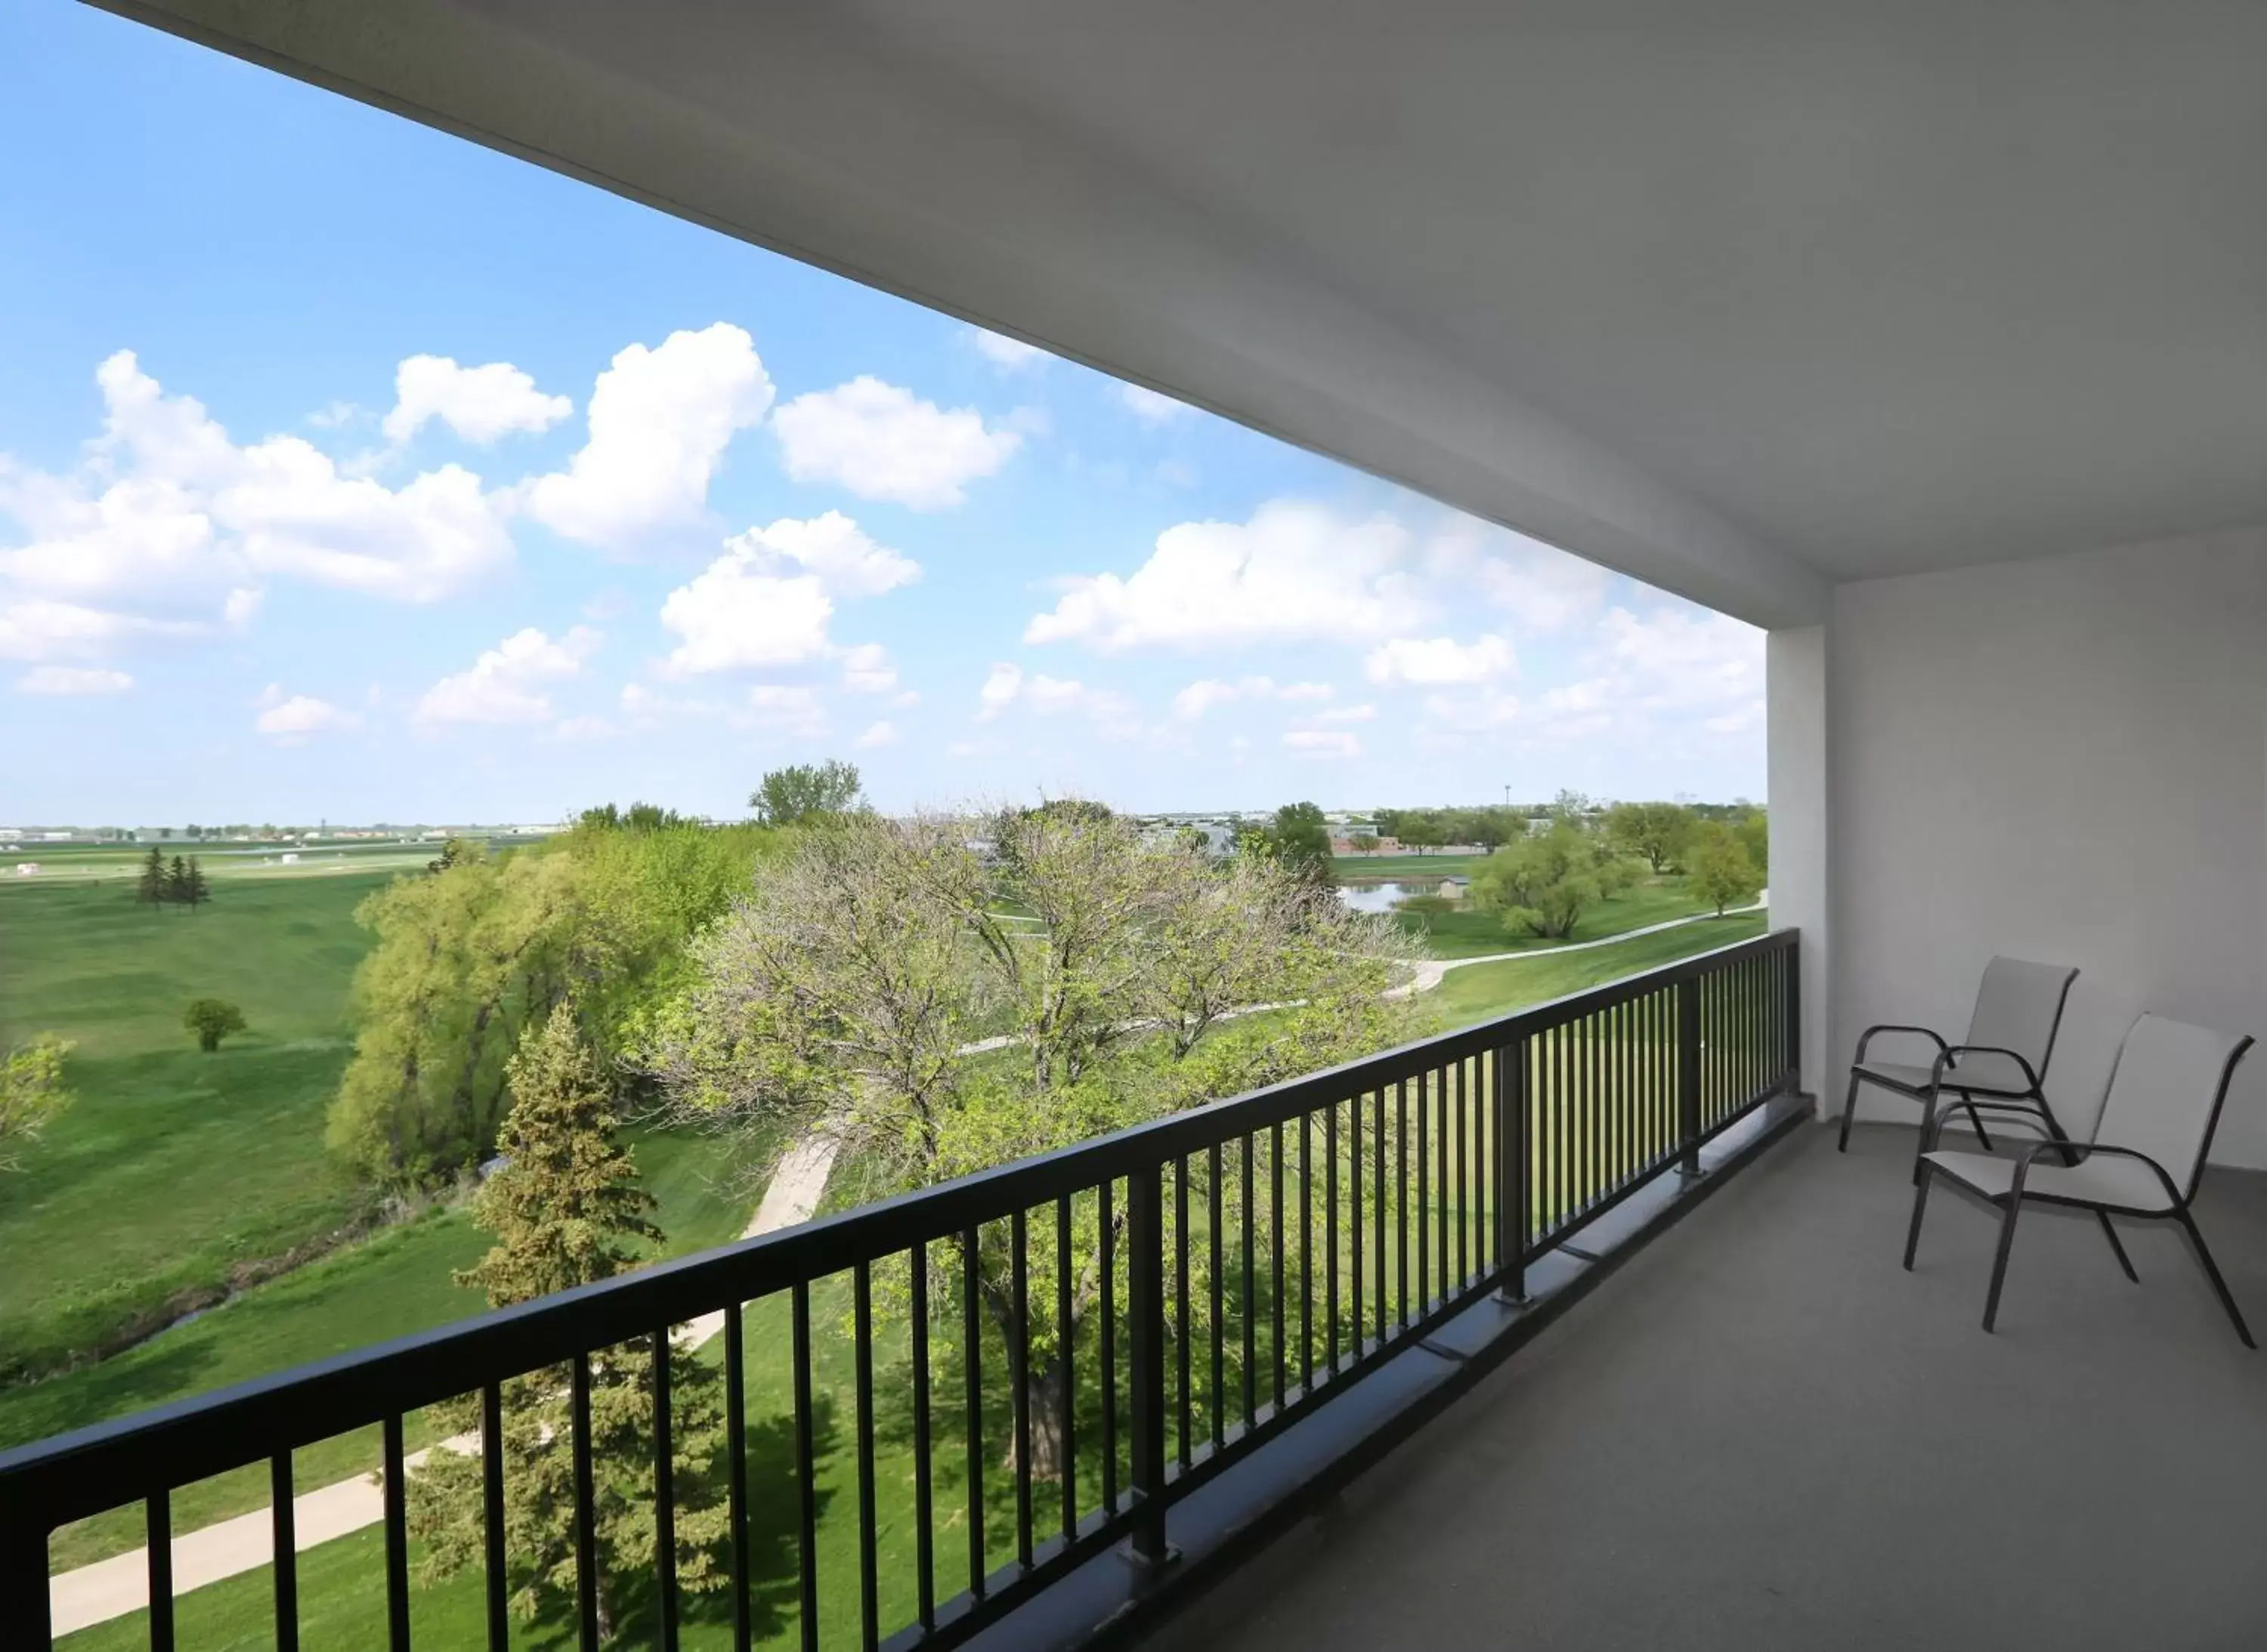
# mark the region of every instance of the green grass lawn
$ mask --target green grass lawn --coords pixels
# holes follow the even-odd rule
[[[1713,917],[1613,946],[1596,948],[1555,957],[1546,952],[1534,957],[1467,966],[1449,971],[1433,997],[1447,1028],[1464,1026],[1764,934],[1768,927],[1768,913],[1754,912],[1716,919]]]
[[[123,884],[0,887],[0,1044],[48,1030],[77,1041],[67,1074],[78,1099],[0,1188],[0,1375],[53,1367],[162,1317],[170,1298],[226,1286],[238,1268],[281,1256],[354,1220],[363,1202],[323,1151],[324,1113],[350,1052],[348,988],[368,937],[351,919],[355,906],[388,875],[362,872],[319,878],[231,880],[200,911],[152,911],[136,905]],[[201,1054],[180,1020],[187,1002],[199,995],[222,996],[243,1008],[251,1027],[215,1054]]]
[[[1413,881],[1426,875],[1439,877],[1469,875],[1484,857],[1471,853],[1437,853],[1422,855],[1405,854],[1334,857],[1333,865],[1339,880],[1405,879]]]
[[[1681,875],[1647,878],[1587,910],[1569,937],[1562,941],[1509,931],[1500,914],[1471,908],[1436,914],[1408,912],[1395,914],[1395,921],[1405,931],[1425,938],[1434,957],[1444,958],[1485,957],[1504,952],[1547,951],[1567,944],[1606,938],[1654,924],[1707,912],[1707,904],[1690,893]]]

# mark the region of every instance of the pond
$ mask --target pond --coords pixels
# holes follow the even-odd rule
[[[1352,910],[1366,913],[1390,913],[1399,901],[1416,896],[1440,894],[1444,883],[1453,882],[1460,891],[1465,886],[1465,879],[1446,880],[1435,877],[1419,881],[1398,881],[1343,885],[1339,891],[1339,899]]]

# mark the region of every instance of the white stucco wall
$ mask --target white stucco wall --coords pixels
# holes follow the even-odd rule
[[[2080,968],[2046,1089],[2073,1132],[2091,1128],[2118,1039],[2143,1008],[2267,1037],[2267,530],[1843,585],[1835,595],[1830,665],[1833,1060],[1845,1065],[1858,1031],[1874,1021],[1924,1022],[1955,1034],[1964,1026],[1978,973],[1994,951],[2070,963]],[[2212,1157],[2225,1163],[2267,1168],[2267,1048],[2238,1075]],[[1860,1102],[1859,1115],[1914,1119],[1914,1109],[1889,1098]]]
[[[1832,934],[1830,870],[1832,851],[1828,787],[1828,630],[1823,626],[1772,631],[1767,642],[1767,747],[1770,843],[1770,918],[1772,927],[1801,930],[1801,1088],[1822,1100],[1838,1094],[1829,1026],[1828,963]]]

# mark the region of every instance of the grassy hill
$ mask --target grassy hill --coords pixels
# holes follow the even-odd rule
[[[0,1044],[48,1030],[77,1041],[68,1074],[79,1101],[26,1156],[25,1168],[0,1184],[0,1377],[51,1368],[78,1352],[110,1345],[165,1314],[168,1303],[194,1300],[354,1221],[361,1200],[325,1157],[322,1116],[350,1050],[348,988],[368,938],[351,918],[356,904],[391,874],[359,870],[319,877],[228,879],[198,912],[139,907],[123,882],[0,885]],[[201,995],[229,999],[245,1010],[250,1030],[207,1056],[180,1024],[186,1004]]]

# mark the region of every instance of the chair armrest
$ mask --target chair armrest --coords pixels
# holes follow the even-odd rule
[[[2025,1186],[2029,1168],[2043,1155],[2066,1156],[2067,1165],[2073,1168],[2088,1156],[2101,1154],[2132,1159],[2148,1165],[2157,1175],[2174,1207],[2183,1209],[2188,1204],[2161,1163],[2139,1150],[2106,1144],[2071,1142],[2051,1142],[2034,1144],[2016,1163],[2010,1190],[2011,1198],[2020,1198]]]
[[[1852,1065],[1863,1064],[1867,1047],[1875,1035],[1884,1033],[1904,1033],[1925,1037],[1932,1040],[1941,1054],[1951,1047],[1941,1035],[1927,1028],[1897,1024],[1881,1024],[1867,1028],[1860,1035]]]
[[[2017,1063],[2034,1092],[2043,1093],[2043,1081],[2025,1057],[2016,1051],[2006,1047],[1962,1044],[1947,1046],[1939,1060],[1934,1076],[1941,1078],[1947,1067],[1956,1068],[1958,1057],[1963,1054],[1996,1054],[2008,1057]]]

